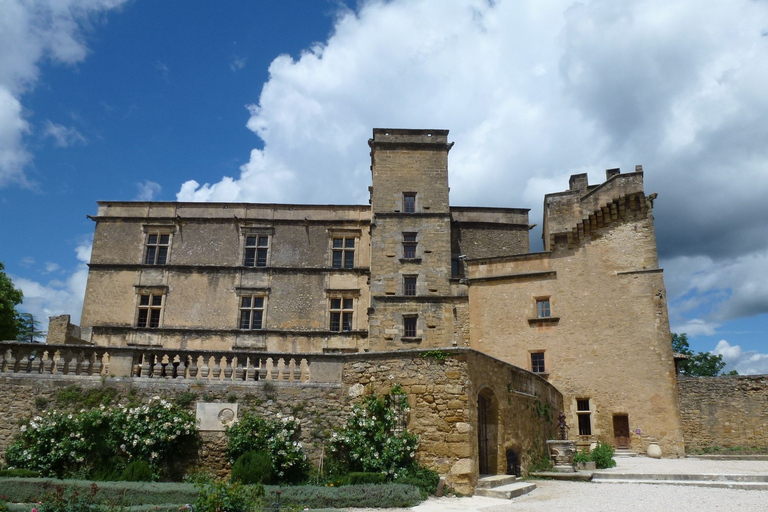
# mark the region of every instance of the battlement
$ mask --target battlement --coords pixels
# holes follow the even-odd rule
[[[449,131],[445,130],[417,129],[395,129],[377,128],[373,130],[373,138],[369,140],[369,144],[387,143],[392,144],[412,143],[423,144],[446,144]]]
[[[569,180],[569,190],[562,192],[545,195],[544,203],[543,238],[545,251],[551,250],[558,245],[572,245],[582,239],[584,235],[624,216],[626,212],[638,210],[644,213],[652,207],[652,202],[645,199],[642,165],[637,165],[634,172],[622,174],[619,168],[606,169],[606,181],[597,185],[589,185],[587,173],[572,175]]]

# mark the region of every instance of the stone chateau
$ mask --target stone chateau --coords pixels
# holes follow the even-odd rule
[[[314,460],[321,459],[328,429],[344,423],[349,405],[365,393],[385,393],[396,383],[407,393],[410,409],[407,428],[420,436],[419,460],[446,476],[449,485],[471,494],[481,474],[519,473],[546,456],[546,440],[555,438],[558,413],[564,412],[571,437],[582,448],[598,441],[639,453],[658,443],[664,456],[683,456],[683,433],[662,272],[658,265],[653,219],[653,195],[645,195],[641,166],[628,173],[608,169],[604,183],[589,185],[586,174],[572,176],[567,190],[544,196],[543,252],[530,253],[528,209],[449,206],[448,130],[374,129],[370,141],[372,181],[369,205],[305,205],[225,203],[99,202],[89,274],[80,327],[70,324],[67,316],[51,318],[47,346],[0,342],[0,392],[9,406],[0,423],[0,453],[37,402],[50,401],[61,387],[75,384],[86,389],[108,385],[143,396],[192,392],[218,404],[259,397],[259,414],[293,413],[301,408],[301,438]],[[225,473],[222,427],[203,432],[198,460]],[[686,410],[695,435],[708,430],[713,420]]]
[[[645,196],[641,166],[627,174],[611,168],[602,184],[589,185],[585,174],[571,176],[568,190],[544,196],[543,253],[530,253],[528,209],[457,207],[449,204],[448,157],[451,146],[447,130],[374,129],[370,145],[372,180],[369,205],[320,205],[142,202],[100,202],[82,318],[82,338],[97,345],[293,353],[350,353],[467,347],[541,376],[563,393],[570,436],[584,446],[597,441],[643,453],[651,442],[659,443],[666,457],[684,454],[662,271],[658,265],[652,210],[655,194]]]

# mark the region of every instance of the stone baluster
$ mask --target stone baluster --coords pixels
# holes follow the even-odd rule
[[[266,380],[268,375],[268,370],[267,366],[268,364],[268,360],[264,358],[260,358],[259,361],[260,361],[259,368],[258,379],[256,380]]]
[[[190,355],[192,356],[188,356],[188,365],[189,363],[188,378],[191,379],[197,379],[198,375],[199,368],[197,363],[199,355],[195,354]]]
[[[300,382],[310,382],[310,366],[308,361],[306,358],[302,358],[300,368]]]
[[[228,381],[232,380],[233,370],[233,366],[234,357],[221,356],[223,357],[221,358],[224,377],[224,380]]]
[[[212,369],[212,380],[217,381],[219,381],[221,376],[221,372],[222,370],[220,364],[220,359],[214,356],[213,357],[214,365]]]
[[[297,381],[298,379],[296,376],[296,367],[297,367],[295,358],[290,358],[286,366],[286,376],[285,380],[290,382],[294,382],[295,377]]]
[[[273,371],[275,368],[274,362],[272,358],[271,357],[266,359],[266,367],[265,371],[264,380],[268,380],[269,381],[275,379],[275,376],[273,375]]]
[[[73,354],[71,350],[65,350],[62,354],[61,360],[60,362],[62,371],[60,373],[68,375],[71,371],[74,372],[74,365],[72,361],[73,359]]]
[[[162,377],[163,372],[162,359],[161,355],[156,354],[150,357],[154,358],[154,363],[152,366],[152,370],[151,377],[154,379],[158,379]]]
[[[246,372],[247,368],[247,358],[238,356],[234,356],[232,359],[234,368],[234,380],[241,381],[245,379]]]
[[[210,358],[207,358],[203,356],[202,363],[201,376],[203,380],[207,380],[209,379],[210,367]]]
[[[53,356],[54,354],[46,350],[43,356],[43,373],[48,374],[52,374],[54,370],[55,366],[55,362]]]
[[[20,354],[21,358],[19,359],[17,364],[18,368],[16,371],[19,373],[26,373],[29,369],[29,363],[28,354],[26,350],[22,350]]]
[[[147,378],[151,377],[151,366],[150,359],[151,355],[146,353],[142,353],[141,358],[140,373],[141,371],[140,377]]]
[[[89,364],[87,363],[83,352],[81,351],[77,353],[77,354],[75,359],[76,363],[74,367],[74,371],[75,375],[82,375],[87,374]]]
[[[285,361],[282,357],[278,359],[277,366],[277,373],[276,380],[280,381],[287,380],[288,375],[287,371],[289,371],[288,366]]]
[[[63,372],[64,360],[60,350],[56,350],[53,357],[54,362],[53,367],[53,373],[60,374],[64,373]]]
[[[38,374],[41,373],[42,365],[42,359],[43,353],[39,354],[32,354],[36,357],[32,358],[30,355],[31,362],[30,363],[30,372]]]
[[[10,349],[6,349],[6,350],[2,352],[2,359],[0,362],[0,371],[5,372],[12,372],[12,367],[10,364],[10,360],[12,356],[12,353]]]

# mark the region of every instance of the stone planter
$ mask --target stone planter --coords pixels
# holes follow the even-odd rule
[[[587,462],[576,462],[575,465],[575,469],[577,470],[592,471],[596,470],[596,463],[593,461],[589,461]]]
[[[575,472],[573,465],[573,460],[576,450],[575,445],[575,441],[569,440],[548,440],[547,443],[549,455],[554,465],[554,471],[559,472]]]

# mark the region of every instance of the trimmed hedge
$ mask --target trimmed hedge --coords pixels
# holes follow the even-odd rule
[[[197,491],[193,484],[177,483],[133,482],[96,482],[99,489],[98,497],[109,498],[113,499],[124,491],[123,504],[126,506],[139,505],[178,504],[191,503],[197,498]],[[35,503],[41,500],[46,493],[54,491],[57,486],[76,489],[81,492],[89,492],[93,482],[89,480],[61,480],[45,478],[0,478],[0,487],[7,501],[18,503]]]
[[[266,503],[270,504],[276,500],[275,490],[282,490],[281,502],[284,506],[307,507],[311,509],[334,508],[407,508],[415,506],[423,500],[418,488],[411,485],[393,484],[377,485],[373,484],[365,485],[347,485],[340,487],[308,486],[292,486],[286,487],[266,486]]]

